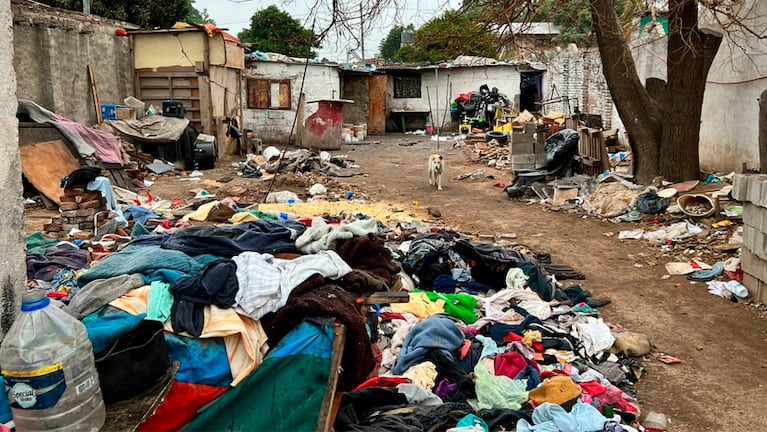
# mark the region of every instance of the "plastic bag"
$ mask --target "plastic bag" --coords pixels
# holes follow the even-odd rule
[[[644,214],[661,214],[669,207],[669,199],[658,196],[656,192],[651,191],[642,194],[637,197],[636,204],[638,211]]]
[[[544,170],[550,175],[559,176],[563,175],[570,167],[572,161],[578,149],[579,137],[579,133],[571,129],[563,129],[547,138],[544,145],[544,149],[546,156],[546,166]]]
[[[494,376],[489,371],[482,363],[478,363],[474,370],[477,398],[476,400],[470,400],[469,403],[475,410],[486,409],[508,409],[515,410],[520,409],[522,404],[528,400],[527,383],[525,380],[514,380],[506,376]]]

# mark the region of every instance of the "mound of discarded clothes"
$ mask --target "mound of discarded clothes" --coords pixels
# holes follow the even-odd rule
[[[596,308],[610,302],[597,298],[579,285],[564,286],[560,280],[585,276],[521,245],[511,247],[476,242],[456,232],[434,231],[399,242],[387,226],[362,214],[342,222],[332,217],[286,221],[261,219],[236,225],[158,225],[154,232],[144,230],[134,238],[109,233],[96,242],[57,242],[36,234],[28,237],[28,271],[32,284],[47,289],[50,297],[60,299],[66,312],[85,323],[92,341],[103,388],[130,379],[131,370],[142,371],[143,383],[118,389],[104,388],[103,393],[123,400],[151,390],[164,380],[172,381],[169,392],[137,430],[208,430],[226,425],[243,430],[316,430],[325,395],[343,391],[333,425],[336,431],[470,431],[509,430],[530,431],[634,431],[640,412],[632,387],[645,370],[636,358],[647,354],[650,344],[646,337],[606,324]],[[335,329],[345,327],[337,387],[330,388]],[[367,305],[373,295],[404,291],[400,300]],[[146,321],[154,323],[163,335],[146,327]],[[246,407],[264,407],[256,417]]]

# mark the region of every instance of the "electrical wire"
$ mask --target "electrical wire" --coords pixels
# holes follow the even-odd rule
[[[282,167],[284,156],[290,143],[290,139],[288,139],[282,149],[279,159],[276,171],[270,182],[269,186],[262,202],[266,203],[267,198],[271,192]],[[309,64],[309,56],[307,56],[305,60],[304,69],[299,92],[299,102],[301,101],[303,93]],[[298,106],[290,129],[289,137],[293,136],[298,120],[299,107]],[[316,21],[313,21],[311,31],[314,33]],[[308,49],[311,50],[311,45],[312,41],[310,39]]]

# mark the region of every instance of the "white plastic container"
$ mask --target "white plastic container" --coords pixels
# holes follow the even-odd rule
[[[101,393],[91,345],[84,325],[60,309],[52,305],[43,290],[31,290],[24,294],[20,313],[0,346],[0,363],[17,431],[98,431],[105,423],[105,408]]]

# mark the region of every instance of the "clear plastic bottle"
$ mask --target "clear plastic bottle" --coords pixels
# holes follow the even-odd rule
[[[105,423],[105,408],[101,393],[91,345],[84,325],[60,309],[52,305],[43,290],[31,290],[24,293],[20,314],[5,337],[0,348],[0,363],[17,431],[98,431]]]

